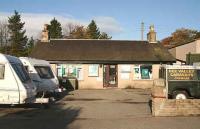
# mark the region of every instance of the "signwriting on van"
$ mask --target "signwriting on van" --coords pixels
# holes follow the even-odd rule
[[[168,80],[196,80],[196,73],[194,69],[169,69],[168,72]]]

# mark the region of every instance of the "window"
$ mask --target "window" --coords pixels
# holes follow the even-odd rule
[[[152,66],[146,65],[141,65],[140,67],[141,75],[141,79],[152,79]]]
[[[58,64],[57,67],[57,75],[58,77],[62,77],[77,78],[79,80],[83,80],[83,69],[82,65],[76,64],[77,65],[73,64]]]
[[[134,79],[141,79],[140,68],[139,64],[138,66],[134,66],[134,73],[133,71],[134,76],[133,74]]]
[[[77,79],[79,80],[83,80],[83,69],[81,68],[77,68]]]
[[[96,64],[92,64],[94,65],[89,65],[89,75],[87,76],[92,76],[97,77],[99,73],[98,72],[98,66],[100,65]]]
[[[159,70],[159,78],[164,79],[165,79],[166,74],[165,76],[166,73],[165,70],[167,70],[163,67],[162,66]]]
[[[200,70],[197,70],[197,77],[199,81],[200,79]]]
[[[0,64],[0,79],[4,79],[5,67],[4,65]]]
[[[28,66],[24,66],[25,69],[28,73],[29,71],[29,67]]]
[[[134,76],[133,74],[133,79],[137,79],[135,80],[140,79],[152,79],[152,65],[135,65],[133,69],[134,73],[133,71]]]
[[[12,67],[22,82],[26,82],[30,80],[30,78],[28,74],[23,65],[19,64],[11,64]]]
[[[39,78],[45,79],[49,79],[54,78],[53,72],[52,71],[50,67],[48,66],[34,66],[34,67],[39,75],[41,77]]]

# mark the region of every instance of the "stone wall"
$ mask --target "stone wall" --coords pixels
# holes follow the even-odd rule
[[[183,100],[167,99],[166,96],[166,91],[164,86],[160,86],[162,85],[162,83],[158,83],[159,81],[155,84],[161,84],[159,87],[158,85],[156,86],[154,85],[152,89],[152,115],[155,116],[195,116],[200,115],[200,99],[189,99]]]
[[[161,98],[153,98],[152,103],[152,115],[155,116],[195,116],[200,115],[200,100],[198,99],[193,99],[181,100],[177,100]]]

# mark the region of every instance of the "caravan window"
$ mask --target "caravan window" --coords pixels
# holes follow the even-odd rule
[[[0,79],[3,79],[4,77],[5,70],[5,66],[1,64],[0,65]]]
[[[34,66],[34,67],[41,78],[45,79],[49,79],[54,78],[54,76],[52,71],[50,67],[48,66]]]
[[[19,77],[22,82],[26,82],[30,80],[30,78],[28,74],[23,65],[19,64],[11,64],[16,73]]]

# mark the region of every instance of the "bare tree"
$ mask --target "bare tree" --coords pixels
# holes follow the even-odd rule
[[[8,45],[9,47],[9,33],[8,22],[6,20],[2,20],[1,22],[0,20],[0,47],[5,49],[4,52],[7,53],[7,49],[6,51],[7,47]]]
[[[67,23],[63,28],[63,32],[64,38],[68,38],[75,29],[76,31],[76,28],[80,28],[78,27],[82,26],[71,22],[69,23]]]

